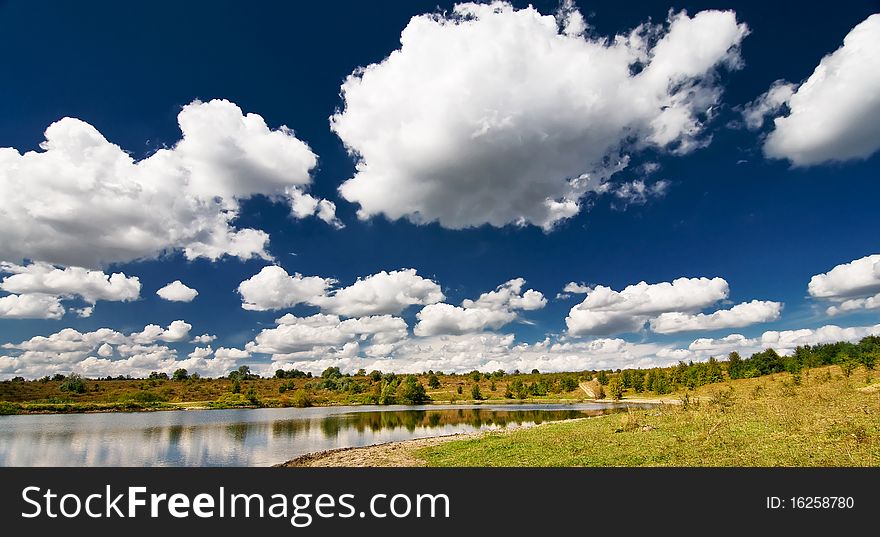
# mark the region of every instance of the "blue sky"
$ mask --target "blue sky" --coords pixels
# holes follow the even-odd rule
[[[46,127],[65,117],[78,118],[139,162],[180,141],[179,113],[192,102],[222,99],[262,118],[270,132],[284,126],[317,157],[317,166],[299,165],[283,144],[250,157],[281,168],[274,173],[312,198],[332,202],[336,217],[293,217],[288,196],[252,186],[248,175],[230,176],[243,194],[235,197],[232,230],[255,229],[269,235],[262,255],[188,259],[183,240],[162,239],[123,256],[96,244],[91,223],[113,226],[112,209],[74,188],[76,216],[33,216],[44,177],[14,159],[0,159],[0,179],[16,201],[0,207],[0,260],[9,264],[6,277],[31,271],[40,263],[136,276],[141,286],[135,297],[96,300],[91,316],[81,317],[73,310],[91,305],[74,289],[53,292],[66,312],[7,313],[0,321],[0,376],[78,370],[92,374],[172,368],[189,357],[198,334],[216,335],[210,348],[238,351],[190,357],[186,365],[212,375],[234,365],[319,369],[334,364],[405,370],[539,367],[545,369],[644,366],[727,353],[721,338],[739,333],[738,348],[748,351],[763,347],[765,331],[808,330],[780,340],[780,348],[836,337],[856,338],[876,329],[878,311],[868,299],[880,291],[880,271],[867,262],[845,266],[811,294],[810,278],[877,253],[880,145],[877,78],[855,72],[852,65],[877,65],[880,46],[842,48],[846,37],[862,22],[868,41],[877,29],[878,2],[845,2],[828,11],[779,2],[582,2],[565,13],[583,13],[587,31],[566,31],[564,14],[558,15],[558,38],[601,43],[649,21],[656,25],[648,40],[672,35],[673,20],[685,9],[694,26],[702,10],[733,10],[736,18],[705,22],[706,33],[688,37],[683,50],[707,50],[732,32],[710,65],[679,50],[670,70],[695,62],[690,91],[675,95],[675,80],[632,86],[632,100],[661,91],[668,104],[624,118],[603,132],[602,121],[626,108],[598,80],[617,76],[583,55],[547,57],[581,73],[565,81],[547,66],[532,66],[565,92],[595,83],[600,107],[608,99],[608,113],[578,116],[578,96],[553,98],[508,72],[523,59],[493,32],[506,27],[527,47],[540,24],[503,25],[529,8],[525,2],[472,13],[470,46],[501,48],[487,65],[463,54],[459,62],[431,55],[457,45],[452,3],[407,2],[367,3],[160,3],[37,6],[26,2],[0,2],[0,46],[7,54],[0,94],[0,147],[42,153]],[[300,331],[271,333],[254,343],[280,316],[341,315],[323,328],[369,315],[339,313],[343,306],[320,306],[321,298],[281,307],[245,309],[238,285],[273,264],[293,274],[333,279],[325,296],[382,271],[410,269],[439,286],[444,299],[424,298],[374,311],[398,332],[353,332],[305,347],[295,343],[312,337]],[[724,297],[689,306],[617,311],[639,330],[575,328],[565,318],[588,294],[557,298],[569,281],[621,291],[629,285],[718,277],[727,282]],[[509,302],[482,309],[501,320],[465,327],[450,317],[422,337],[413,332],[422,308],[441,301],[456,307],[518,277],[525,280],[517,296],[529,289],[542,293],[544,304],[518,307]],[[755,300],[782,304],[777,315],[763,313],[760,322],[730,321],[666,334],[652,329],[651,320],[663,314],[705,315]],[[601,174],[599,146],[608,141],[611,160],[627,154],[629,162],[599,187],[573,193],[565,184],[571,172]],[[691,136],[680,124],[672,144],[655,143],[661,110],[678,106],[699,119],[693,147],[681,149]],[[764,123],[747,129],[742,111],[757,110],[776,80],[787,81],[794,96],[768,111]],[[561,175],[552,190],[578,204],[574,215],[542,217],[541,182]],[[841,49],[832,66],[846,92],[834,98],[835,85],[804,91],[821,60]],[[492,141],[462,142],[448,117],[487,122]],[[68,238],[52,248],[38,247],[37,220],[59,222]],[[176,279],[199,292],[191,302],[165,301],[155,291]],[[31,337],[53,335],[67,327],[77,331],[67,353],[44,343],[23,346]],[[165,328],[178,319],[191,325],[186,334],[132,337],[150,323]],[[343,195],[338,188],[356,175],[358,158],[345,145],[360,151],[366,168],[357,194]],[[509,136],[506,119],[526,129],[546,130],[547,142]],[[377,63],[375,78],[364,77],[347,93],[340,88],[348,74]],[[766,144],[775,135],[773,119],[797,114],[801,119],[779,128],[773,155]],[[46,288],[17,289],[10,284],[0,294],[54,296]],[[63,164],[63,175],[69,186],[92,172]],[[428,12],[447,23],[417,28],[410,20]],[[394,71],[388,55],[403,48],[410,62]],[[561,4],[537,1],[532,12],[553,16]],[[506,162],[525,154],[526,172],[505,172]],[[212,199],[212,175],[205,171],[199,199]],[[624,184],[657,188],[639,200]],[[46,202],[60,212],[72,198],[52,198]],[[690,345],[699,338],[715,341],[702,353]],[[80,337],[106,327],[120,335]],[[401,46],[401,31],[410,24],[413,40]],[[847,136],[865,146],[853,157]],[[854,300],[846,311],[830,314],[827,309]],[[335,112],[342,115],[336,133],[328,120]],[[491,114],[473,102],[500,104]],[[160,178],[176,193],[174,174]],[[829,137],[808,129],[850,132]],[[393,91],[401,107],[381,101]],[[524,218],[525,226],[491,220]],[[576,133],[553,146],[560,131]],[[393,137],[411,127],[411,134],[395,143]],[[377,210],[359,218],[365,202]],[[806,163],[803,151],[824,157]],[[459,89],[474,97],[456,102]],[[842,127],[826,118],[849,118]]]

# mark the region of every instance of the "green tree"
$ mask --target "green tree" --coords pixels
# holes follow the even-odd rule
[[[426,393],[424,386],[418,380],[414,375],[408,375],[401,385],[398,394],[401,403],[406,404],[423,404],[429,401],[430,399]]]
[[[240,381],[238,378],[234,378],[231,387],[231,393],[236,394],[240,393],[241,391],[241,386]]]
[[[79,374],[73,373],[64,379],[60,386],[61,391],[80,394],[85,393],[86,389],[85,381]]]
[[[622,399],[624,393],[624,389],[623,384],[621,380],[618,375],[611,378],[607,385],[607,393],[612,399],[617,400]]]
[[[597,376],[598,381],[602,386],[606,386],[609,382],[609,378],[605,371],[603,370],[598,373],[598,378]]]
[[[440,383],[439,379],[436,374],[433,373],[433,372],[429,374],[428,379],[428,386],[432,389],[436,389],[440,388]]]
[[[461,385],[458,385],[457,388],[457,392],[458,394],[462,394],[463,393],[463,389]]]
[[[480,390],[479,384],[474,384],[471,390],[471,395],[473,400],[481,400],[485,399]]]
[[[182,368],[175,370],[171,378],[176,381],[180,381],[187,380],[189,377],[188,371]]]

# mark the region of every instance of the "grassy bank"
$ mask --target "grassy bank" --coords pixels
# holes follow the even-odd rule
[[[413,457],[434,466],[880,466],[880,383],[873,383],[868,370],[861,368],[846,377],[837,365],[802,371],[800,378],[784,373],[707,385],[693,391],[676,393],[682,404],[582,420],[550,424],[537,428],[489,434],[473,439],[446,442],[435,446],[413,450]]]

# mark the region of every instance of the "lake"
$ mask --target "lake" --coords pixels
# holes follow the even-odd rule
[[[526,426],[543,422],[593,416],[623,410],[627,405],[586,403],[567,405],[534,404],[517,405],[342,406],[334,407],[245,409],[0,416],[0,466],[266,466],[279,463],[310,452],[474,431]]]

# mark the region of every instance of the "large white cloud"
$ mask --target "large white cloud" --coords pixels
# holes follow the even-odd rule
[[[313,276],[305,277],[298,273],[291,276],[280,266],[266,266],[259,273],[240,283],[238,291],[242,298],[242,308],[248,310],[261,311],[282,309],[313,301],[317,297],[322,296],[334,280]]]
[[[783,305],[779,302],[752,300],[754,301],[738,304],[728,309],[718,310],[709,314],[701,313],[694,314],[679,312],[665,312],[650,321],[651,330],[657,333],[666,334],[688,331],[713,330],[742,327],[754,324],[773,321],[779,318]]]
[[[159,297],[167,301],[186,302],[190,302],[199,294],[198,291],[185,285],[180,280],[176,280],[159,289],[156,293]]]
[[[729,291],[728,284],[723,278],[679,278],[673,281],[650,284],[643,281],[635,285],[628,286],[619,292],[608,287],[599,285],[587,293],[584,301],[572,308],[566,320],[569,334],[577,336],[584,335],[604,335],[616,333],[633,332],[641,330],[649,319],[667,312],[696,312],[726,298]]]
[[[444,303],[431,304],[424,307],[417,315],[418,322],[414,329],[414,333],[419,336],[430,336],[444,334],[460,334],[500,328],[517,318],[516,310],[535,310],[543,308],[547,301],[541,292],[530,289],[523,292],[525,280],[517,277],[499,286],[493,291],[481,294],[477,300],[465,299],[460,307]]]
[[[756,127],[762,123],[763,116],[775,112],[787,104],[789,114],[775,117],[773,129],[766,138],[763,150],[768,157],[790,160],[795,166],[807,166],[832,161],[843,161],[867,158],[880,148],[880,14],[874,14],[853,28],[844,39],[843,45],[834,52],[824,57],[809,78],[798,86],[777,81],[768,92],[746,108],[746,121],[749,126]]]
[[[298,317],[291,314],[287,314],[276,320],[278,327],[263,330],[246,347],[246,351],[275,355],[276,357],[309,356],[312,360],[327,354],[332,354],[344,348],[357,352],[360,342],[367,344],[392,344],[400,341],[407,336],[407,325],[403,319],[389,315],[381,315],[341,320],[337,315],[318,314],[307,317]]]
[[[123,273],[105,274],[104,272],[77,267],[58,268],[47,263],[34,263],[24,266],[6,262],[0,262],[0,273],[12,273],[0,280],[0,289],[12,294],[0,298],[0,318],[31,318],[60,319],[66,311],[60,300],[79,298],[93,305],[73,310],[81,317],[91,316],[94,304],[99,300],[114,301],[130,301],[138,299],[141,286],[138,277],[128,277]]]
[[[835,315],[846,312],[867,309],[875,309],[880,308],[880,254],[874,254],[846,263],[838,265],[826,273],[817,274],[812,277],[808,285],[808,292],[812,297],[825,300],[834,303],[825,310],[830,315]]]
[[[75,267],[58,268],[45,263],[34,263],[24,267],[3,262],[0,266],[0,272],[12,272],[10,276],[5,277],[0,284],[0,289],[12,293],[38,293],[66,297],[78,296],[87,302],[93,304],[99,300],[112,301],[131,301],[139,298],[141,284],[138,277],[129,277],[122,273],[105,274],[101,271]]]
[[[439,285],[431,280],[418,276],[415,269],[404,269],[390,272],[383,271],[358,280],[350,286],[336,290],[327,296],[317,298],[311,302],[319,306],[323,311],[348,317],[359,317],[371,315],[398,314],[411,305],[423,305],[437,303],[445,298]]]
[[[56,296],[40,294],[28,294],[18,295],[13,294],[0,297],[0,318],[19,319],[59,319],[65,314],[65,309]]]
[[[548,229],[559,221],[579,213],[585,194],[602,190],[605,179],[628,163],[627,155],[648,148],[685,153],[706,143],[703,124],[721,97],[715,74],[719,66],[738,67],[738,47],[748,29],[730,11],[704,11],[692,16],[671,13],[666,25],[643,24],[628,34],[609,39],[582,35],[583,19],[569,2],[558,18],[543,16],[534,8],[516,9],[504,2],[488,4],[458,4],[451,14],[427,14],[412,18],[401,34],[401,46],[382,61],[356,70],[342,85],[344,108],[330,118],[332,128],[358,160],[356,174],[339,187],[343,198],[359,204],[360,219],[382,214],[391,219],[406,218],[417,223],[436,222],[453,229],[482,225],[531,224]]]
[[[224,100],[192,102],[177,115],[183,138],[171,148],[162,149],[138,162],[86,122],[66,117],[47,127],[41,150],[21,153],[12,148],[0,148],[0,231],[5,239],[0,244],[0,260],[19,262],[23,259],[87,267],[154,257],[168,250],[182,249],[188,259],[203,257],[214,259],[224,255],[268,258],[266,247],[269,235],[258,229],[236,229],[231,223],[238,215],[238,201],[259,193],[279,199],[298,196],[311,182],[310,171],[316,164],[316,155],[286,127],[271,130],[260,115],[244,113],[234,104]],[[323,204],[323,218],[331,222],[329,205]],[[293,215],[306,216],[301,210]]]

